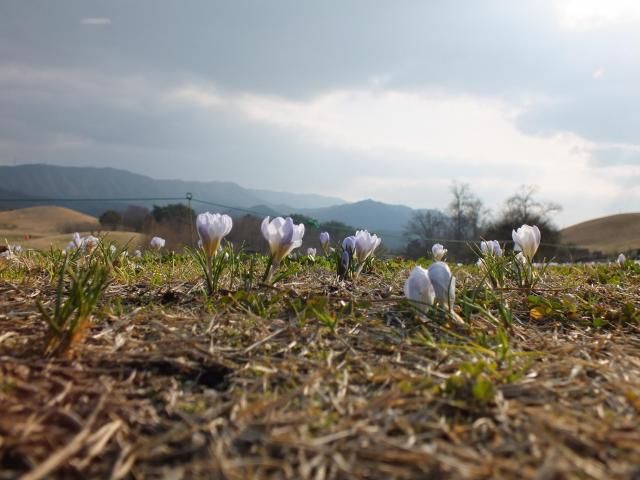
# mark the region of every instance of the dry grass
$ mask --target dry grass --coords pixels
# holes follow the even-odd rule
[[[96,218],[67,208],[54,206],[39,206],[7,211],[0,211],[0,230],[16,232],[20,235],[28,234],[31,235],[51,235],[57,233],[68,233],[66,229],[68,225],[84,225],[86,230],[90,225],[97,229],[101,226]]]
[[[640,248],[640,213],[613,215],[592,220],[569,227],[561,231],[563,242],[610,254],[616,254]]]
[[[25,478],[289,478],[296,479],[351,478],[420,478],[631,479],[640,476],[640,319],[633,317],[640,309],[640,273],[608,269],[570,268],[551,271],[537,297],[547,302],[532,315],[532,301],[524,291],[478,291],[472,303],[470,289],[461,288],[459,305],[466,324],[451,323],[436,313],[429,319],[417,317],[402,300],[402,284],[411,264],[382,262],[357,285],[337,284],[332,274],[321,266],[306,267],[277,288],[260,287],[250,292],[223,291],[211,301],[202,298],[194,266],[172,260],[161,264],[147,263],[144,276],[113,282],[75,361],[42,359],[45,328],[34,307],[35,297],[50,303],[54,292],[45,274],[33,265],[28,277],[8,276],[0,284],[0,442],[0,479],[26,474]],[[456,271],[462,285],[477,285],[476,270],[465,267]],[[499,304],[514,315],[510,323],[497,320]],[[327,315],[337,321],[334,327],[320,320]],[[501,328],[509,339],[498,341]]]
[[[82,236],[93,234],[97,234],[107,242],[112,242],[118,245],[129,245],[131,249],[146,247],[148,244],[148,236],[144,234],[133,232],[110,231],[90,232],[80,232]],[[18,241],[25,248],[29,248],[39,250],[47,250],[52,247],[60,249],[64,249],[71,239],[71,234],[61,234],[57,235],[49,235],[31,239],[27,241]]]
[[[4,244],[5,240],[11,244],[19,244],[26,248],[45,250],[51,247],[58,248],[65,248],[71,238],[69,230],[95,234],[100,230],[100,224],[96,218],[67,208],[52,206],[40,206],[0,212],[0,244]],[[109,236],[115,243],[124,244],[130,241],[138,246],[146,245],[146,236],[131,232],[105,232],[100,233]],[[25,240],[25,235],[29,235],[29,240]]]

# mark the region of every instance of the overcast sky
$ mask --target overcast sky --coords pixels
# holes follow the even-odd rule
[[[260,1],[70,0],[46,1],[3,0],[0,4],[0,164],[41,163],[110,166],[156,177],[192,180],[231,180],[248,187],[327,194],[350,200],[369,198],[416,207],[445,208],[452,180],[466,182],[494,210],[523,183],[539,185],[540,197],[564,205],[556,223],[562,226],[601,215],[640,210],[640,0],[427,1],[377,0]]]

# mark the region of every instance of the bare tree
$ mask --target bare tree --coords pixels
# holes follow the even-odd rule
[[[421,211],[417,211],[413,214],[406,227],[405,232],[408,237],[420,239],[432,238],[444,238],[448,235],[449,225],[448,219],[439,211],[431,210],[425,210]]]
[[[561,206],[554,202],[545,202],[537,200],[535,197],[538,191],[538,187],[531,185],[525,186],[524,184],[517,193],[510,197],[505,202],[505,206],[502,214],[502,218],[515,224],[543,222],[548,223],[552,214],[556,213],[562,210]]]
[[[418,257],[430,253],[431,245],[436,241],[444,243],[449,251],[449,257],[464,260],[473,253],[467,248],[466,241],[479,238],[480,228],[485,212],[482,201],[472,192],[469,185],[455,182],[451,186],[452,199],[447,209],[447,215],[435,210],[419,211],[412,216],[405,229],[408,240],[405,254],[409,257]],[[450,240],[459,240],[454,243]]]
[[[450,227],[448,218],[444,214],[439,211],[433,210],[419,210],[414,213],[405,228],[405,235],[409,239],[404,253],[410,258],[417,258],[425,255],[429,250],[434,239],[443,239],[448,237]]]
[[[452,230],[453,239],[459,240],[476,239],[480,230],[480,225],[484,211],[482,202],[471,190],[469,184],[454,182],[450,190],[453,197],[448,207],[447,211],[450,217]]]
[[[561,242],[560,231],[552,224],[552,215],[560,211],[562,207],[557,203],[541,201],[536,198],[538,189],[534,186],[521,186],[518,192],[506,199],[503,209],[497,218],[489,224],[483,233],[483,238],[501,240],[511,245],[512,230],[517,228],[524,224],[535,225],[541,230],[543,238],[543,244],[540,249],[540,256],[550,258],[557,255],[559,251],[556,245]]]

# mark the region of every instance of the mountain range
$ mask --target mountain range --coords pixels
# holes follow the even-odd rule
[[[403,205],[393,205],[369,199],[352,203],[330,196],[270,191],[245,188],[233,182],[162,180],[113,168],[71,167],[37,164],[14,166],[0,166],[0,210],[37,205],[63,205],[91,215],[99,215],[107,209],[122,209],[130,204],[150,207],[169,203],[186,202],[185,193],[190,192],[193,197],[192,207],[199,213],[206,210],[227,211],[236,214],[253,213],[257,215],[283,215],[298,213],[314,218],[320,222],[337,221],[359,228],[365,228],[377,233],[387,233],[387,245],[397,245],[405,226],[416,210]]]

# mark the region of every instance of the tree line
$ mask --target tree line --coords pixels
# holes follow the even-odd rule
[[[451,199],[445,210],[417,210],[405,228],[406,246],[403,251],[394,252],[410,258],[429,257],[432,244],[439,241],[447,247],[449,260],[465,262],[474,260],[476,256],[472,248],[482,239],[495,240],[511,245],[511,230],[524,224],[537,225],[543,233],[543,243],[540,249],[540,257],[563,259],[587,258],[589,254],[586,250],[580,251],[561,246],[560,232],[553,222],[553,215],[561,211],[561,206],[556,203],[539,200],[535,186],[523,186],[506,200],[498,212],[493,214],[487,209],[482,201],[471,189],[470,184],[454,182],[450,189]],[[151,210],[145,207],[130,205],[121,211],[107,210],[99,218],[101,225],[107,230],[126,230],[161,236],[175,247],[194,244],[195,211],[184,204],[172,204],[164,206],[154,206]],[[264,245],[259,234],[262,218],[252,215],[234,216],[234,228],[228,239],[237,245],[243,245],[246,250],[263,251]],[[335,221],[320,224],[313,219],[292,213],[295,223],[303,222],[306,226],[305,247],[319,247],[318,232],[329,231],[334,246],[355,231],[354,227]]]
[[[451,199],[444,213],[439,211],[417,211],[406,226],[405,233],[408,239],[405,255],[411,258],[426,256],[437,239],[446,240],[449,258],[458,261],[469,261],[476,257],[470,245],[476,245],[481,240],[496,240],[510,244],[512,230],[524,224],[537,225],[543,233],[543,244],[540,250],[540,257],[550,258],[569,253],[566,248],[557,246],[561,243],[560,232],[553,222],[553,215],[562,210],[558,203],[542,201],[537,196],[537,186],[523,186],[505,201],[500,210],[494,216],[485,206],[481,199],[473,193],[469,184],[454,182],[450,189]]]

